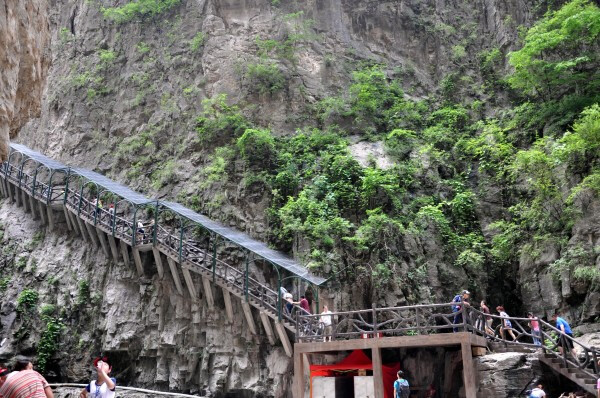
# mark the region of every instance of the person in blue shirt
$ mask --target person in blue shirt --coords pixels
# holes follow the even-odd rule
[[[460,294],[456,295],[452,301],[452,312],[455,313],[453,321],[453,325],[463,324],[463,312],[460,312],[461,308],[460,302],[464,302],[465,306],[469,306],[467,302],[470,296],[470,292],[467,290],[463,290]],[[452,331],[456,333],[459,331],[458,327],[454,326]]]
[[[401,369],[397,373],[397,379],[394,383],[394,398],[408,398],[410,394],[410,389],[408,381],[404,377],[404,373]]]
[[[572,331],[568,323],[563,318],[559,317],[557,312],[555,312],[552,317],[552,320],[556,322],[556,327],[561,333],[561,343],[558,348],[561,355],[563,354],[563,347],[565,347],[567,354],[573,347],[573,336]]]

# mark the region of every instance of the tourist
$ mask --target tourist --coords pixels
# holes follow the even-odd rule
[[[300,307],[309,314],[311,314],[309,302],[308,301],[304,295],[302,295],[300,300],[299,303]]]
[[[489,315],[490,311],[485,300],[482,300],[480,303],[481,312],[484,314],[484,319],[479,319],[479,321],[483,324],[481,325],[480,323],[480,327],[483,326],[485,333],[492,336],[494,335],[494,332],[492,328],[493,318]]]
[[[397,373],[397,379],[394,383],[394,398],[408,398],[410,394],[410,387],[408,381],[404,377],[404,373],[401,369]]]
[[[533,341],[535,345],[539,346],[543,345],[541,343],[541,332],[538,318],[533,316],[534,315],[530,312],[529,311],[528,316],[531,320],[529,323],[530,325]]]
[[[566,353],[569,353],[573,346],[573,340],[572,342],[573,336],[572,331],[568,323],[562,318],[558,316],[558,312],[555,312],[552,317],[552,320],[556,322],[556,327],[561,333],[561,337],[558,348],[559,348],[560,355],[563,355],[563,347],[566,347]]]
[[[332,324],[332,313],[333,312],[329,311],[327,304],[323,306],[323,311],[321,314],[320,321],[323,325],[323,340],[324,342],[328,341],[332,341],[332,329],[333,331]]]
[[[544,392],[542,384],[538,382],[536,386],[531,392],[528,397],[529,398],[539,398],[546,397],[546,393]]]
[[[45,378],[37,372],[33,370],[33,365],[28,357],[21,356],[16,356],[13,369],[14,371],[7,376],[0,390],[0,397],[5,398],[53,398],[53,393],[51,388]]]
[[[93,396],[91,398],[115,398],[116,380],[108,376],[112,369],[106,357],[101,358],[96,358],[93,362],[94,367],[97,372],[97,376],[96,380],[92,380],[80,393],[80,398],[87,398],[88,393]]]
[[[142,221],[138,221],[137,224],[137,231],[141,236],[141,241],[145,240],[146,238],[145,230]]]
[[[502,306],[497,306],[496,309],[502,319],[501,320],[500,333],[503,340],[505,339],[505,331],[508,331],[514,342],[517,338],[514,334],[511,321],[510,322],[509,316],[505,311],[504,307]]]
[[[462,308],[460,304],[452,304],[452,312],[455,313],[453,321],[453,325],[463,324],[463,312],[461,312],[461,308]],[[461,294],[456,295],[452,301],[452,303],[464,303],[467,308],[468,306],[468,300],[470,296],[470,292],[466,290],[462,290]],[[455,326],[453,328],[453,332],[458,332],[459,328]]]
[[[7,377],[10,372],[8,369],[4,368],[0,368],[0,387],[3,385],[6,380]]]

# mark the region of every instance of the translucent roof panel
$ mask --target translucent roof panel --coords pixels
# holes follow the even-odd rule
[[[71,174],[79,175],[113,193],[129,201],[135,205],[141,205],[151,203],[156,203],[156,200],[152,200],[139,193],[100,174],[83,168],[71,168]]]
[[[246,249],[300,277],[318,286],[324,283],[325,279],[312,274],[308,269],[289,257],[282,253],[269,248],[263,243],[255,240],[246,234],[232,228],[226,227],[219,223],[214,221],[203,215],[197,213],[177,203],[165,201],[159,201],[159,204],[167,208],[189,220],[199,224],[207,229],[216,233],[228,240]]]
[[[68,170],[68,166],[65,165],[55,160],[49,158],[40,153],[29,148],[23,145],[14,143],[10,143],[10,147],[12,151],[20,153],[27,157],[32,159],[41,164],[47,167],[51,170]]]

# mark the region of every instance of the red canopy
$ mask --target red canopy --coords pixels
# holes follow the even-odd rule
[[[351,375],[356,375],[358,370],[373,370],[372,360],[365,354],[363,350],[355,350],[337,364],[325,365],[310,365],[311,391],[312,398],[312,378],[316,376],[335,376],[336,374],[343,373]],[[400,370],[400,363],[386,364],[382,365],[383,380],[384,388],[384,398],[393,398],[393,384],[396,379],[397,370]]]

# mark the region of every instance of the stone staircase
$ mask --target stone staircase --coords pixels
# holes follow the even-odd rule
[[[539,361],[549,367],[556,373],[565,377],[579,386],[586,391],[593,394],[597,393],[596,386],[596,380],[590,375],[583,370],[576,367],[572,364],[565,364],[565,361],[554,352],[550,353],[542,349],[516,343],[504,342],[488,342],[488,348],[495,353],[506,353],[511,352],[516,353],[533,354],[537,352]]]

